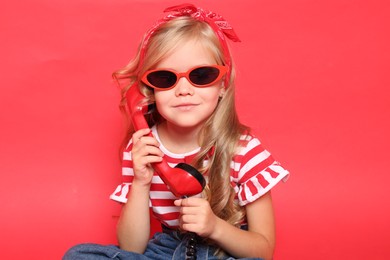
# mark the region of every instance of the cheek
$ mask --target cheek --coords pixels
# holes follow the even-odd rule
[[[219,99],[220,93],[219,91],[214,91],[212,92],[206,93],[201,96],[203,96],[203,100],[204,100],[210,104],[217,104]]]
[[[208,105],[205,106],[205,109],[209,112],[205,112],[208,114],[212,114],[218,105],[219,98],[219,94],[212,93],[214,94],[206,96],[203,99],[204,103]]]
[[[167,91],[155,91],[154,96],[154,98],[156,102],[157,103],[161,104],[167,101],[169,95],[167,95],[169,91],[169,90]]]
[[[169,91],[166,91],[162,92],[155,92],[155,98],[156,108],[160,114],[164,114],[164,110],[167,105],[169,98]]]

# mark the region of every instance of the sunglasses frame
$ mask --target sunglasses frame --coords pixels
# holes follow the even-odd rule
[[[227,66],[221,65],[202,65],[200,66],[196,66],[189,69],[188,71],[184,72],[178,72],[174,70],[170,69],[164,69],[162,68],[151,70],[146,71],[142,77],[141,80],[143,83],[152,88],[158,90],[163,90],[161,91],[173,89],[178,83],[180,79],[180,78],[185,77],[188,81],[191,84],[196,87],[202,88],[210,86],[221,80],[223,76],[227,73]],[[200,85],[196,84],[190,80],[189,75],[193,70],[201,68],[205,68],[203,67],[209,67],[216,68],[219,70],[219,74],[217,78],[213,81],[209,83],[204,85]],[[177,79],[176,81],[171,87],[167,88],[160,88],[153,85],[149,82],[147,78],[150,73],[156,72],[158,71],[166,71],[171,72],[176,75]]]

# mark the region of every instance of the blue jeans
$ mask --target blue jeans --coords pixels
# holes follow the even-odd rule
[[[105,260],[109,259],[124,260],[157,260],[181,260],[188,259],[191,250],[195,250],[196,259],[201,260],[214,260],[221,259],[213,255],[216,249],[216,248],[203,242],[199,238],[197,242],[193,243],[193,236],[189,233],[182,233],[172,230],[164,229],[163,233],[157,232],[149,242],[145,251],[144,254],[140,254],[126,251],[120,249],[116,246],[112,245],[107,246],[95,244],[83,244],[77,245],[68,250],[62,260]],[[236,259],[225,255],[222,259],[227,260]],[[244,258],[247,259],[256,259],[260,260],[260,258]]]

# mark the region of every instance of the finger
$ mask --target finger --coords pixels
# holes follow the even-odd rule
[[[164,154],[160,149],[159,147],[154,146],[150,144],[146,144],[145,148],[144,146],[144,151],[145,155],[157,156],[162,157],[164,156]],[[145,141],[143,140],[147,138],[142,138],[142,141]]]
[[[142,137],[150,133],[151,130],[147,128],[143,129],[141,129],[135,132],[134,133],[132,136],[132,140],[134,144],[138,142]]]
[[[182,198],[181,205],[183,207],[189,206],[188,202],[188,198],[184,198],[183,200]]]
[[[181,230],[191,232],[195,232],[196,234],[197,229],[197,225],[192,223],[182,223],[181,226]]]
[[[188,215],[186,214],[181,216],[181,220],[183,224],[190,224],[190,223],[194,224],[198,222],[199,222],[199,218],[195,215]]]
[[[156,154],[160,156],[164,156],[164,154],[160,149],[160,144],[156,138],[149,136],[141,136],[134,145],[134,146],[141,147],[147,147],[151,149],[153,149],[154,150],[149,152],[154,154]]]
[[[175,200],[174,203],[177,207],[178,206],[189,208],[195,208],[200,206],[204,203],[206,203],[208,202],[204,200],[206,199],[199,198],[195,198],[191,197],[190,198],[186,198]]]
[[[134,165],[136,161],[138,164],[142,164],[145,165],[149,163],[159,162],[163,160],[164,155],[159,148],[152,146],[145,145],[141,147],[140,146],[137,150],[133,149],[133,163]]]
[[[182,198],[184,199],[179,199],[174,201],[175,206],[183,207],[188,206],[187,198]]]
[[[141,157],[150,156],[155,156],[163,158],[164,154],[159,147],[159,144],[157,140],[153,137],[148,137],[142,136],[133,146],[132,148],[133,160],[137,160]]]
[[[182,199],[183,201],[181,206],[190,207],[198,207],[208,202],[203,198],[187,197],[189,198],[184,198]]]
[[[188,207],[181,207],[180,211],[181,215],[198,215],[204,211],[201,208],[197,207],[190,207],[186,206]]]
[[[147,156],[140,158],[140,163],[141,165],[145,165],[145,166],[150,164],[153,163],[161,162],[162,161],[162,157],[158,156]]]

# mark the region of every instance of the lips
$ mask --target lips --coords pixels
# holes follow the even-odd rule
[[[189,103],[181,103],[173,106],[176,107],[181,107],[190,106],[194,106],[197,104]]]
[[[173,106],[173,107],[181,110],[189,110],[197,106],[197,104],[191,103],[182,103],[178,104]]]

